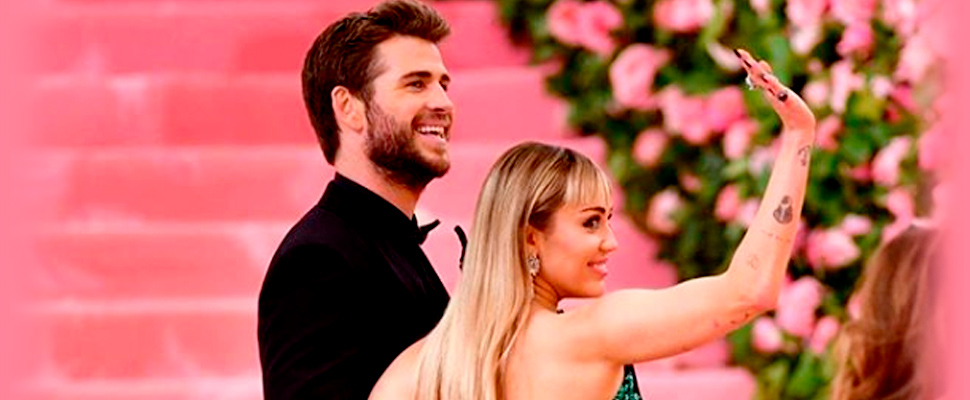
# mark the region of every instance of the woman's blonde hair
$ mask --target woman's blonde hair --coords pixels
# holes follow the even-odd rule
[[[533,281],[527,270],[526,227],[531,226],[539,230],[548,228],[554,212],[563,205],[609,198],[612,189],[605,174],[588,158],[572,150],[538,143],[522,143],[505,152],[492,168],[482,188],[478,201],[462,274],[455,293],[438,325],[426,338],[418,362],[417,399],[455,399],[494,400],[503,398],[504,371],[510,350],[518,333],[525,327],[533,294]]]
[[[931,386],[932,360],[927,355],[927,337],[931,334],[934,305],[934,260],[938,258],[939,247],[934,232],[926,228],[911,227],[878,249],[865,267],[858,291],[860,312],[856,318],[846,324],[836,346],[836,358],[840,367],[832,383],[832,400],[875,399],[924,399],[933,394]]]

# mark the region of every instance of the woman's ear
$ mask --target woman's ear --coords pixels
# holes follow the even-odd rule
[[[350,90],[342,86],[336,86],[331,92],[331,101],[335,118],[339,126],[344,127],[351,131],[358,132],[364,132],[366,127],[366,111],[364,103],[361,99],[351,93]]]
[[[542,232],[530,225],[528,225],[525,230],[525,238],[526,248],[529,254],[537,254],[541,246],[542,236]]]

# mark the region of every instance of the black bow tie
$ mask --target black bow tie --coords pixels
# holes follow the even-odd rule
[[[435,220],[423,226],[418,225],[418,243],[423,244],[427,237],[430,232],[436,227],[441,224],[439,220]],[[417,221],[415,218],[415,223],[417,226]]]
[[[418,243],[423,244],[430,232],[440,224],[440,220],[435,220],[425,225],[418,225]],[[467,238],[461,227],[456,225],[454,229],[459,240],[462,249],[461,252],[459,262],[459,269],[462,269],[462,266],[465,255],[467,244]],[[414,219],[416,226],[418,220]]]

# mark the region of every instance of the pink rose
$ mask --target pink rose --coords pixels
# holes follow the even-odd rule
[[[758,209],[760,205],[760,201],[753,199],[749,199],[742,204],[740,209],[737,214],[736,220],[741,226],[748,227],[752,223],[757,213]]]
[[[842,119],[834,115],[830,115],[818,123],[816,131],[816,142],[820,149],[830,151],[834,151],[838,149],[838,143],[836,139],[837,134],[842,130]]]
[[[868,55],[874,42],[874,34],[869,22],[858,22],[850,25],[844,30],[842,38],[836,48],[838,53],[844,57],[854,53],[864,56]]]
[[[872,221],[867,217],[854,214],[848,214],[841,223],[839,229],[846,234],[852,236],[864,235],[870,232],[872,228]]]
[[[803,56],[809,54],[822,39],[822,33],[820,25],[801,27],[795,26],[789,40],[792,47],[793,52]]]
[[[816,269],[821,268],[836,269],[844,267],[848,265],[859,258],[860,251],[850,235],[838,229],[829,229],[825,230],[816,230],[810,233],[806,242],[806,256],[807,260],[812,267]]]
[[[872,162],[872,168],[873,180],[878,183],[888,186],[896,185],[899,178],[899,167],[902,160],[906,157],[910,150],[912,140],[908,137],[897,137],[891,140],[889,144],[877,153]]]
[[[815,278],[805,276],[783,287],[780,294],[775,315],[778,326],[785,331],[802,338],[807,338],[814,332],[815,312],[822,299],[822,286]]]
[[[675,32],[685,33],[697,31],[702,27],[710,20],[714,13],[714,3],[710,0],[661,0],[654,4],[653,15],[654,22],[659,28]]]
[[[682,206],[683,202],[677,193],[674,189],[667,189],[654,196],[650,202],[646,217],[646,224],[652,230],[661,234],[669,235],[677,232],[678,228],[674,215]]]
[[[831,0],[831,13],[836,19],[847,25],[855,23],[864,23],[868,24],[874,15],[876,7],[876,0]]]
[[[753,10],[757,13],[759,17],[764,17],[771,12],[771,0],[750,0],[750,4]]]
[[[557,40],[562,43],[570,45],[579,46],[581,42],[583,33],[580,27],[580,21],[583,7],[583,3],[576,0],[558,0],[547,10],[547,24],[550,34]]]
[[[885,99],[892,93],[894,89],[894,85],[891,80],[887,77],[883,76],[877,76],[872,78],[870,82],[870,87],[873,95],[880,99]]]
[[[722,140],[722,145],[724,153],[727,159],[731,160],[735,160],[743,156],[747,150],[754,135],[759,127],[755,121],[748,119],[743,119],[735,122],[728,128]]]
[[[657,49],[647,45],[638,43],[629,46],[622,51],[610,67],[609,76],[614,98],[622,106],[642,110],[647,110],[656,106],[656,102],[651,93],[656,72],[671,58],[669,52]]]
[[[925,171],[929,171],[937,169],[943,162],[942,158],[946,150],[942,130],[934,126],[922,134],[918,141],[918,150],[917,157],[919,167]]]
[[[911,219],[915,216],[915,207],[913,198],[905,189],[897,188],[889,192],[886,199],[886,209],[898,218]]]
[[[739,71],[741,68],[741,63],[734,52],[716,41],[710,41],[705,46],[706,51],[711,58],[721,69],[728,71]]]
[[[741,201],[738,188],[735,184],[729,184],[723,188],[717,196],[714,214],[717,219],[725,222],[733,220],[737,215],[741,205]]]
[[[803,89],[802,96],[809,105],[815,108],[820,108],[829,102],[829,88],[827,82],[815,80],[817,81],[812,81],[805,85]]]
[[[688,192],[693,193],[697,193],[702,187],[702,183],[700,179],[695,175],[690,173],[682,173],[679,175],[680,185],[681,187]]]
[[[909,82],[914,84],[921,82],[923,78],[931,67],[937,62],[937,58],[933,50],[932,44],[928,41],[924,35],[917,34],[910,39],[903,47],[899,56],[899,61],[894,76],[897,80]]]
[[[761,147],[761,146],[754,148],[748,161],[749,173],[754,177],[766,172],[769,167],[774,163],[780,148],[780,141],[776,138],[769,147]]]
[[[677,132],[689,143],[696,145],[706,144],[712,133],[705,120],[705,104],[702,98],[685,95],[679,88],[670,86],[664,89],[659,95],[660,106],[663,114],[665,129],[669,132]]]
[[[782,333],[770,317],[759,317],[754,322],[752,326],[752,345],[755,349],[764,354],[771,354],[777,352],[782,348],[784,341]]]
[[[822,17],[826,8],[828,0],[788,0],[786,3],[786,15],[793,25],[801,28],[816,27],[820,26],[822,21]]]
[[[900,85],[895,87],[893,91],[890,94],[890,98],[906,110],[912,112],[917,112],[917,105],[915,101],[911,87],[902,85]]]
[[[917,22],[917,9],[915,0],[883,0],[883,12],[882,19],[886,21],[889,25],[893,26],[899,36],[905,38],[910,36],[915,30]]]
[[[728,128],[731,124],[745,117],[747,113],[742,90],[733,86],[729,86],[714,92],[705,100],[705,112],[706,124],[712,131],[722,132]]]
[[[615,30],[623,26],[624,21],[621,13],[611,4],[605,1],[600,0],[585,3],[582,10],[580,22],[580,26],[582,34],[580,41],[583,46],[592,51],[604,57],[609,56],[613,51],[615,47],[615,42],[611,34]]]
[[[638,135],[634,144],[633,152],[633,156],[636,162],[643,166],[652,167],[659,161],[664,152],[669,141],[668,135],[660,129],[649,129],[642,132]]]
[[[837,319],[831,316],[823,316],[818,322],[814,332],[811,337],[808,343],[808,348],[816,354],[824,354],[831,340],[839,333],[840,325]]]
[[[831,69],[832,93],[830,103],[832,110],[838,114],[842,114],[845,110],[848,98],[851,92],[862,88],[864,84],[864,79],[860,76],[854,73],[852,63],[846,60],[842,60],[832,65]]]
[[[872,175],[870,166],[867,164],[863,164],[855,167],[848,171],[848,176],[854,180],[858,182],[868,182],[872,180]]]
[[[613,52],[615,43],[611,35],[612,31],[622,26],[623,22],[622,16],[615,7],[604,1],[597,1],[584,3],[574,0],[559,0],[548,9],[547,20],[548,28],[552,36],[562,43],[575,46],[582,46],[601,55],[606,56]]]

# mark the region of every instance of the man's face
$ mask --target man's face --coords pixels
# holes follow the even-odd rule
[[[370,159],[393,181],[411,188],[423,188],[430,180],[444,175],[450,167],[448,144],[453,113],[453,106],[446,92],[450,80],[436,45],[419,38],[404,36],[396,36],[378,45],[376,49],[376,61],[381,71],[373,81],[373,96],[367,107],[368,135],[366,150]]]

